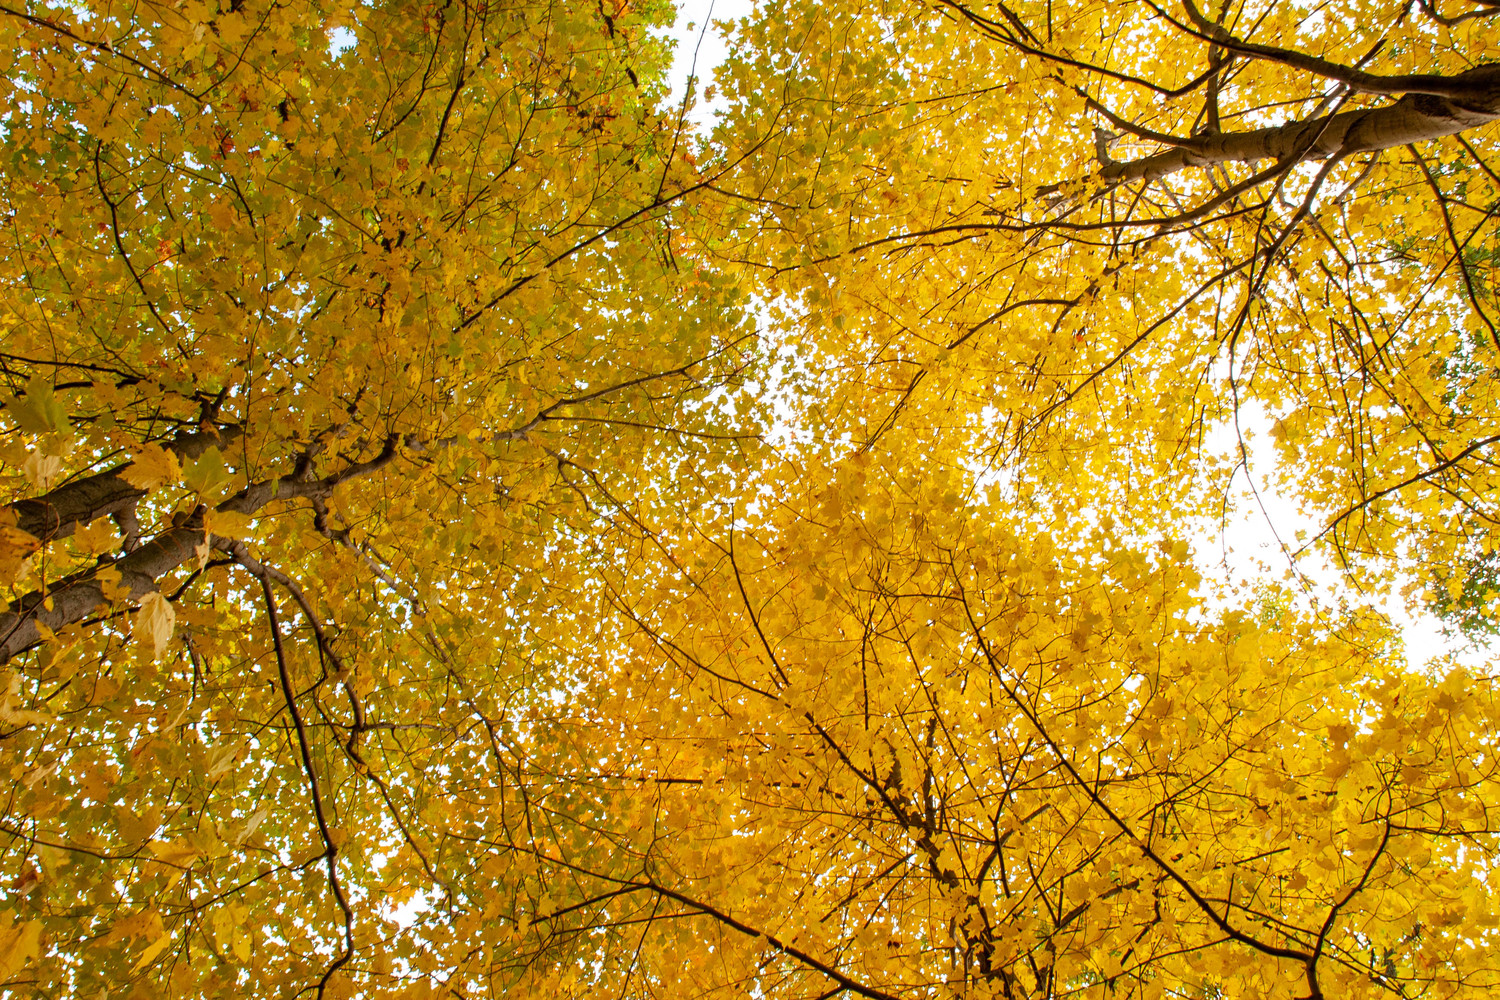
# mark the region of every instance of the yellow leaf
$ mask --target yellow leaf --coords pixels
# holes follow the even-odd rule
[[[176,456],[155,444],[148,443],[141,445],[132,463],[124,468],[119,475],[135,488],[148,490],[156,488],[166,482],[175,482],[181,475],[180,467]]]
[[[0,585],[8,585],[14,582],[23,568],[27,559],[40,547],[39,540],[16,527],[18,518],[15,511],[9,508],[0,508]]]
[[[211,446],[201,455],[183,470],[183,483],[189,488],[201,494],[208,494],[217,486],[229,480],[230,474],[225,465],[222,454],[216,446]]]
[[[7,911],[0,915],[0,981],[7,980],[19,972],[28,961],[35,962],[40,959],[40,943],[41,921],[33,920],[15,926],[11,925],[12,914]]]
[[[236,846],[242,845],[252,836],[254,832],[269,813],[269,806],[263,806],[245,819],[243,826],[234,838]]]
[[[228,771],[235,763],[240,747],[233,743],[218,747],[209,753],[207,762],[206,775],[211,779],[217,778]]]
[[[171,940],[171,933],[163,932],[140,956],[132,967],[131,972],[139,971],[151,963],[167,946]]]
[[[130,590],[122,585],[122,574],[115,566],[103,566],[95,574],[95,579],[98,584],[105,599],[112,603],[122,601],[128,598]]]
[[[160,811],[154,806],[145,810],[143,814],[138,816],[128,808],[122,808],[115,811],[115,824],[124,840],[134,845],[151,837],[161,824]]]
[[[168,842],[154,841],[149,846],[152,853],[157,859],[167,864],[180,867],[188,867],[199,855],[199,851],[185,841],[177,840]]]
[[[242,904],[230,903],[215,912],[210,920],[214,938],[220,949],[231,953],[241,962],[249,961],[251,953],[252,940],[248,924],[250,909]]]
[[[153,656],[159,657],[171,637],[175,621],[175,611],[170,602],[159,592],[153,592],[142,598],[134,623],[135,634],[140,642],[150,642],[153,648]]]
[[[33,434],[66,433],[70,427],[66,412],[54,395],[51,382],[40,374],[30,380],[24,397],[6,397],[4,401],[11,415],[25,432]]]
[[[205,527],[215,535],[228,538],[245,539],[250,538],[253,532],[254,518],[248,515],[230,511],[214,511],[208,516]]]
[[[89,555],[97,555],[114,550],[119,545],[119,535],[110,518],[99,518],[77,529],[74,536],[79,549]]]
[[[251,939],[246,926],[242,924],[235,927],[232,936],[232,949],[237,959],[243,962],[248,961],[251,955]]]
[[[164,926],[159,913],[154,910],[148,909],[134,913],[114,923],[108,933],[100,940],[100,944],[107,946],[128,940],[147,939],[155,940],[164,935]]]
[[[62,462],[60,457],[35,451],[28,456],[23,468],[27,480],[38,489],[48,489],[60,479],[62,474]]]

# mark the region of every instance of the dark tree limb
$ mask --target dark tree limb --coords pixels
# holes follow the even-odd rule
[[[204,511],[200,508],[117,560],[72,575],[21,598],[0,613],[0,664],[41,641],[46,634],[86,619],[102,605],[108,606],[114,598],[135,601],[159,589],[159,579],[198,556],[200,546],[211,545],[216,541],[204,528]],[[394,459],[400,439],[390,437],[378,455],[320,479],[275,478],[251,484],[217,506],[216,511],[252,515],[273,501],[329,496],[340,483],[377,471]]]
[[[1406,74],[1383,76],[1290,49],[1250,42],[1237,38],[1221,25],[1206,18],[1190,0],[1181,0],[1194,26],[1189,26],[1177,21],[1160,8],[1153,6],[1161,16],[1183,31],[1215,44],[1227,51],[1248,58],[1269,61],[1339,82],[1355,93],[1380,94],[1392,96],[1399,94],[1422,94],[1464,102],[1492,99],[1494,83],[1473,75],[1476,70],[1450,76],[1434,74]],[[1478,67],[1477,70],[1500,70],[1500,67]]]
[[[1109,187],[1139,182],[1150,183],[1190,167],[1208,167],[1234,162],[1275,161],[1284,168],[1298,163],[1379,151],[1460,134],[1500,119],[1500,66],[1480,66],[1450,79],[1467,83],[1470,96],[1461,101],[1424,93],[1410,93],[1386,107],[1354,110],[1255,130],[1203,135],[1173,140],[1173,147],[1133,161],[1104,164],[1095,176]]]
[[[66,483],[40,497],[19,500],[7,505],[17,516],[17,527],[43,543],[71,536],[77,526],[105,516],[123,519],[122,527],[128,534],[133,518],[133,506],[148,492],[132,485],[123,478],[123,474],[133,464],[128,462],[96,474]],[[181,459],[197,459],[212,446],[226,446],[240,436],[240,428],[233,426],[226,429],[179,435],[163,446]]]

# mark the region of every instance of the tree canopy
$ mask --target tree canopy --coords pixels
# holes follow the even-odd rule
[[[1500,7],[1486,0],[996,3],[763,0],[731,33],[708,127],[669,86],[668,2],[0,3],[0,484],[1,844],[0,987],[14,996],[1028,998],[1477,997],[1499,987],[1497,680],[1487,667],[1413,655],[1380,602],[1402,599],[1479,638],[1496,631],[1500,148]],[[1237,482],[1271,481],[1318,528],[1282,539],[1281,567],[1247,590],[1224,587],[1205,556]],[[1299,573],[1308,557],[1337,567],[1335,593],[1316,592]]]

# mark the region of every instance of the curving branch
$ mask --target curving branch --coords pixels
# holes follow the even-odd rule
[[[1272,62],[1336,81],[1356,93],[1379,94],[1393,96],[1399,94],[1423,94],[1463,102],[1486,100],[1492,85],[1471,76],[1474,71],[1448,76],[1433,74],[1403,74],[1383,76],[1290,49],[1245,41],[1236,37],[1222,25],[1207,19],[1191,0],[1181,0],[1192,23],[1191,27],[1176,20],[1155,4],[1150,5],[1159,15],[1180,30],[1217,45],[1227,51],[1247,58]],[[1500,70],[1492,65],[1478,70]]]
[[[1095,175],[1107,187],[1140,182],[1150,183],[1190,167],[1209,167],[1227,163],[1272,160],[1284,169],[1298,163],[1380,151],[1455,135],[1500,119],[1500,65],[1478,67],[1448,79],[1464,83],[1470,95],[1461,101],[1428,93],[1410,93],[1386,107],[1354,110],[1253,130],[1172,139],[1173,147],[1133,161],[1105,163]]]
[[[344,947],[342,951],[326,969],[316,986],[316,995],[321,1000],[334,973],[352,958],[355,950],[353,912],[338,874],[337,861],[339,840],[331,829],[316,770],[313,764],[306,725],[301,715],[291,681],[281,634],[278,611],[269,575],[263,569],[258,578],[262,591],[271,631],[280,685],[286,707],[291,718],[318,830],[325,849],[320,857],[324,861],[331,892],[342,915]]]
[[[201,547],[215,542],[205,529],[204,508],[189,514],[178,513],[172,526],[116,560],[74,574],[17,600],[0,613],[0,664],[40,642],[46,634],[86,619],[101,606],[107,606],[117,599],[135,601],[158,589],[161,577],[198,556]],[[251,515],[275,500],[328,497],[339,484],[382,468],[396,457],[399,439],[391,437],[377,456],[319,479],[277,478],[250,484],[216,507],[216,511]]]
[[[43,496],[16,501],[6,506],[17,516],[16,527],[43,543],[70,537],[78,525],[86,524],[100,517],[126,515],[147,492],[132,485],[123,478],[123,473],[134,464],[127,462],[97,474],[63,484]],[[235,424],[226,428],[179,435],[163,445],[180,459],[197,459],[212,446],[225,447],[241,435],[242,429]]]

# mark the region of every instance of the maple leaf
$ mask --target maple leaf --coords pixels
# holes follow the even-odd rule
[[[150,490],[168,482],[174,482],[180,478],[181,473],[176,456],[155,444],[147,443],[141,447],[131,463],[123,468],[120,474],[122,479],[130,485],[143,490]]]
[[[171,603],[159,592],[153,592],[143,597],[134,620],[136,634],[151,645],[154,656],[159,657],[171,638],[175,621],[175,611]]]

